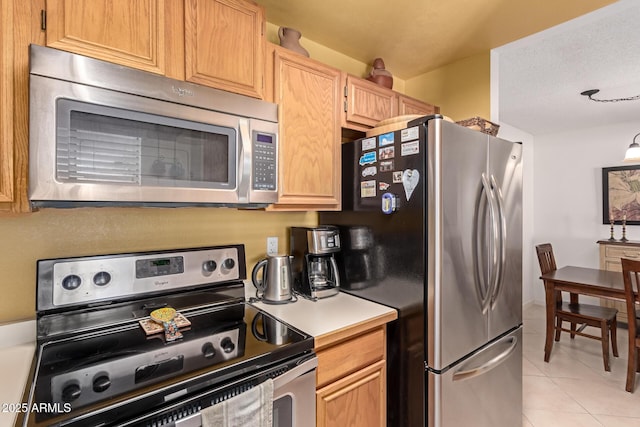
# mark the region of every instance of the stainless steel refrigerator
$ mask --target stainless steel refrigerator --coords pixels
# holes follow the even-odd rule
[[[343,144],[342,159],[342,212],[321,212],[320,224],[339,226],[342,248],[338,260],[343,291],[396,308],[400,316],[388,328],[387,357],[388,426],[473,427],[511,427],[522,424],[522,146],[448,122],[436,115],[414,120],[404,129]]]

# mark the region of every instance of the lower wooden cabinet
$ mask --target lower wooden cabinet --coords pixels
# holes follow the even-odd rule
[[[621,258],[640,259],[640,242],[631,241],[625,242],[611,242],[607,240],[597,241],[600,246],[600,269],[615,271],[622,271]],[[617,308],[619,311],[617,318],[618,322],[628,323],[626,303],[624,301],[620,301],[605,299],[601,299],[601,306]]]
[[[386,375],[386,361],[382,360],[358,371],[327,386],[317,390],[316,396],[317,410],[317,427],[341,426],[360,427],[382,426],[386,425]]]
[[[339,341],[316,348],[318,360],[316,402],[317,406],[317,427],[373,427],[386,425],[386,326],[382,325],[350,336],[340,336]]]

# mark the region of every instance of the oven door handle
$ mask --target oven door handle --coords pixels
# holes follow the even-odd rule
[[[311,358],[304,361],[294,368],[281,375],[277,377],[273,380],[274,393],[280,388],[299,377],[312,370],[316,369],[318,365],[318,359],[314,354]]]
[[[304,361],[294,368],[279,376],[273,380],[274,392],[274,400],[277,393],[278,389],[283,387],[292,381],[311,371],[315,370],[318,365],[318,359],[314,354],[312,357]],[[201,427],[202,425],[201,414],[198,412],[183,418],[175,422],[175,427]]]

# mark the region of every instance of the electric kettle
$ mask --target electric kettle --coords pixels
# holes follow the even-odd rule
[[[257,290],[256,294],[257,298],[266,303],[277,304],[287,303],[294,300],[292,292],[292,282],[293,284],[291,262],[292,257],[288,255],[280,255],[278,256],[270,256],[258,262],[254,267],[252,273],[252,281]],[[262,275],[262,280],[257,279],[260,271],[263,270]]]

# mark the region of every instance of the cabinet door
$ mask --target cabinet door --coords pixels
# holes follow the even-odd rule
[[[385,119],[398,115],[398,106],[397,94],[391,90],[366,80],[347,75],[345,83],[346,98],[343,127],[353,129],[364,131]]]
[[[343,426],[358,427],[386,426],[386,392],[385,361],[382,360],[316,391],[317,421],[317,427],[339,427]]]
[[[300,55],[272,45],[269,52],[273,55],[273,101],[279,104],[279,202],[271,209],[282,210],[340,210],[341,157],[339,115],[340,93],[340,71]]]
[[[431,115],[439,112],[439,108],[435,106],[418,100],[404,95],[398,95],[399,115]]]
[[[265,41],[264,30],[265,22],[263,9],[254,3],[241,0],[187,0],[185,4],[185,46],[186,80],[213,87],[262,99]]]
[[[14,122],[13,117],[14,108],[13,73],[14,66],[13,55],[14,50],[13,41],[13,30],[14,26],[13,13],[14,1],[0,1],[0,10],[0,105],[0,202],[13,202],[13,146],[14,142],[13,133]]]
[[[14,0],[0,0],[0,73],[0,154],[0,213],[16,213],[29,212],[31,209],[27,194],[28,160],[29,94],[28,90],[29,76],[29,44],[45,45],[45,39],[39,19],[41,11],[44,7],[44,0],[19,2]]]
[[[46,35],[48,46],[160,74],[165,74],[165,48],[164,44],[165,32],[165,1],[172,3],[173,0],[47,0]]]

